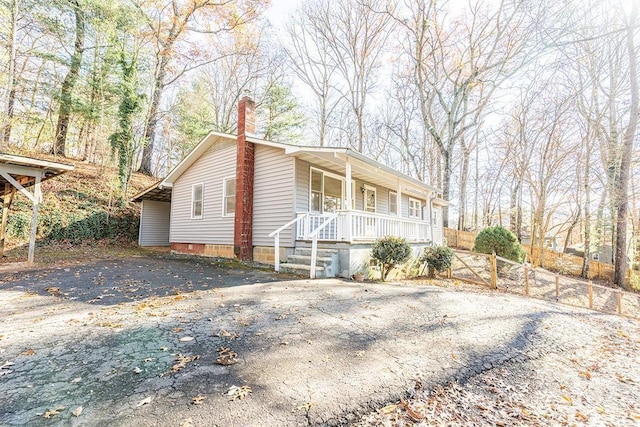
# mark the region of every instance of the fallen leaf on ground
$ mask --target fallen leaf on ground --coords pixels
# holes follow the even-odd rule
[[[61,412],[58,412],[65,409],[65,407],[64,406],[60,406],[56,408],[55,409],[46,411],[44,415],[43,414],[44,418],[50,418],[55,415],[57,415]]]
[[[301,405],[296,408],[299,411],[309,411],[309,410],[313,404],[311,403],[313,402],[305,402],[305,403]]]
[[[400,403],[404,408],[406,410],[407,414],[412,421],[416,422],[420,422],[424,417],[416,412],[410,407],[408,403],[406,403],[401,397]]]
[[[140,407],[145,405],[151,403],[152,399],[152,397],[148,397],[141,400],[141,401],[137,403],[136,407]]]
[[[619,373],[616,373],[617,378],[620,382],[627,383],[633,383],[634,381],[630,378],[623,375]]]
[[[215,336],[220,337],[224,337],[232,339],[237,339],[238,337],[238,335],[234,333],[233,334],[223,329],[216,333]]]
[[[227,392],[226,394],[229,398],[230,396],[230,401],[234,401],[237,400],[242,399],[252,393],[252,391],[250,387],[245,385],[240,387],[236,386],[231,386]]]
[[[20,354],[26,356],[31,356],[36,354],[36,352],[32,349],[27,349]]]
[[[180,427],[194,427],[193,421],[191,417],[189,417],[183,421],[180,425]]]
[[[575,413],[576,418],[580,420],[581,421],[586,422],[590,419],[587,416],[578,411],[576,411],[576,415]]]
[[[229,349],[230,348],[222,347],[218,349],[218,357],[215,362],[216,364],[223,365],[231,365],[237,363],[237,354]]]
[[[183,330],[183,328],[177,327],[176,327],[172,329],[172,332],[182,332]]]
[[[178,340],[181,342],[188,342],[193,340],[195,338],[188,336],[184,336],[186,337],[182,337]]]
[[[387,415],[392,413],[397,409],[398,405],[396,404],[390,404],[380,409],[379,410],[380,413]]]
[[[200,395],[200,394],[192,398],[192,402],[194,405],[198,405],[202,403],[202,401],[206,399],[206,396]]]
[[[173,365],[170,371],[170,372],[175,373],[186,367],[186,364],[195,360],[199,359],[200,357],[199,355],[191,356],[185,356],[181,354],[178,354],[175,358],[175,362],[177,362],[177,363]]]
[[[562,398],[570,404],[570,405],[574,403],[573,402],[572,398],[566,395],[562,395]]]
[[[83,411],[83,407],[80,406],[78,407],[72,411],[72,413],[75,417],[79,417],[82,413]]]
[[[591,379],[591,375],[589,371],[580,371],[579,374],[579,376],[581,376],[589,380]]]

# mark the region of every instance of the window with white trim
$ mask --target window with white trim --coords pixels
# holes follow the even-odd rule
[[[419,200],[411,198],[409,198],[409,217],[411,218],[422,219],[422,202]]]
[[[204,184],[201,183],[192,185],[191,211],[191,219],[201,219],[203,216],[203,185]]]
[[[397,215],[398,210],[397,201],[397,193],[395,192],[390,191],[389,194],[389,214],[392,215]]]
[[[433,217],[432,219],[432,223],[434,226],[438,226],[439,224],[439,219],[441,211],[440,208],[434,208],[432,213]]]
[[[318,213],[329,212],[335,212],[343,208],[345,188],[344,178],[335,174],[317,169],[312,167],[310,171],[310,197],[309,206],[310,212]]]
[[[230,216],[235,214],[236,194],[236,177],[230,177],[223,180],[223,216]]]
[[[368,185],[363,185],[364,191],[365,211],[375,213],[376,211],[376,188]]]

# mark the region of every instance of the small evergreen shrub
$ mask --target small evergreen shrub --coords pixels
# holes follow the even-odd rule
[[[16,212],[8,215],[7,228],[7,234],[9,237],[20,238],[27,238],[29,235],[31,227],[31,216],[30,212]]]
[[[379,262],[381,266],[381,272],[382,280],[384,281],[391,270],[395,266],[405,262],[411,257],[411,248],[405,239],[392,236],[387,236],[376,240],[372,248],[372,258]]]
[[[501,226],[489,227],[484,229],[476,236],[474,244],[473,251],[486,254],[495,254],[499,256],[515,262],[523,262],[525,257],[525,253],[516,237],[512,232]]]
[[[428,276],[431,278],[435,278],[436,271],[441,272],[445,271],[451,267],[454,254],[452,249],[446,246],[433,246],[425,248],[420,260],[420,261],[428,265]]]

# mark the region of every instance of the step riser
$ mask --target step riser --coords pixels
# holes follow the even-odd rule
[[[326,250],[318,249],[317,252],[317,256],[320,257],[330,257],[333,255],[337,254],[337,251],[333,250]],[[297,255],[310,256],[312,251],[311,248],[296,248],[295,250],[295,254]]]
[[[305,264],[310,265],[311,261],[311,257],[303,255],[292,255],[287,258],[288,263]],[[326,257],[322,258],[318,257],[316,260],[316,266],[321,267],[326,267],[327,265],[331,265],[333,261],[332,258],[328,258]]]
[[[306,269],[287,267],[286,263],[280,265],[280,272],[300,275],[302,276],[309,277],[310,271]],[[316,278],[327,278],[325,271],[322,269],[316,269]]]
[[[338,251],[330,249],[322,249],[318,248],[316,255],[316,278],[320,278],[337,277],[339,269],[339,255]],[[289,272],[309,276],[310,270],[312,248],[303,247],[301,248],[296,248],[294,254],[287,257],[286,262],[281,265],[281,270]],[[295,264],[305,266],[304,268],[296,268]],[[287,264],[294,264],[293,266],[287,266]]]

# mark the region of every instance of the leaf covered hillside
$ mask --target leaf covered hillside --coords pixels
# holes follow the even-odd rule
[[[39,242],[46,243],[61,241],[72,243],[79,243],[87,241],[106,240],[115,243],[128,243],[137,240],[139,217],[139,205],[127,201],[130,197],[154,183],[157,179],[141,174],[133,174],[128,193],[122,202],[118,195],[117,169],[109,166],[103,166],[38,154],[37,158],[72,164],[76,166],[74,170],[42,183],[43,200],[39,209],[37,237]],[[32,206],[25,196],[17,192],[9,211],[7,230],[7,249],[25,245],[29,237]]]

